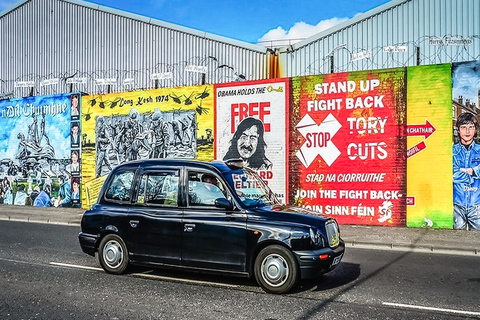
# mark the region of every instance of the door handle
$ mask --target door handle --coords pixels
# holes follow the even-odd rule
[[[194,229],[195,228],[195,224],[185,224],[184,227],[184,232],[192,232]]]
[[[138,226],[139,222],[138,220],[130,220],[129,223],[132,228],[136,228]]]

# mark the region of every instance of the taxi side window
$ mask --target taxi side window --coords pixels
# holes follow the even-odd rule
[[[130,201],[131,197],[131,193],[132,183],[134,175],[134,171],[129,171],[125,172],[121,172],[114,176],[112,181],[105,194],[105,198],[109,200],[122,201]]]
[[[142,175],[137,200],[137,204],[149,204],[171,206],[178,206],[178,193],[179,175],[179,171],[168,171],[166,172],[161,172],[147,173]]]
[[[226,198],[226,190],[224,185],[213,175],[209,173],[199,172],[189,172],[189,205],[196,206],[215,206],[215,200],[219,198]]]

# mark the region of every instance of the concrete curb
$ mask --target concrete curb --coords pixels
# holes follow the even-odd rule
[[[76,226],[80,227],[80,223],[81,217],[78,221],[74,220],[64,221],[59,221],[55,220],[34,218],[28,217],[24,218],[20,217],[4,216],[0,216],[0,221],[9,221],[20,222],[37,223],[50,224],[63,225]]]
[[[480,249],[474,248],[461,248],[449,246],[439,246],[428,244],[413,244],[391,243],[384,243],[350,240],[352,241],[344,240],[347,248],[371,249],[380,250],[386,250],[406,252],[436,253],[437,254],[461,255],[468,256],[480,256]]]

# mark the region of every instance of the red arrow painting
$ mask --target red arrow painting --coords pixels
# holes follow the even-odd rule
[[[424,125],[407,125],[407,136],[424,136],[424,139],[426,139],[437,130],[435,128],[427,119]]]

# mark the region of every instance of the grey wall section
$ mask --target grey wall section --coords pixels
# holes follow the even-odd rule
[[[204,82],[208,84],[233,81],[242,75],[250,81],[267,78],[268,55],[265,48],[164,22],[82,1],[46,0],[29,0],[20,3],[0,13],[0,97],[11,94],[16,97],[52,94],[59,92],[79,91],[89,93],[100,93],[147,89],[158,87],[171,87],[195,85]],[[207,66],[206,74],[184,71],[187,65]],[[151,79],[151,74],[172,72],[172,78],[155,81]],[[87,78],[87,84],[66,84],[66,78]],[[116,85],[95,85],[95,79],[116,79]],[[13,87],[17,81],[34,81],[35,87]],[[41,85],[42,80],[59,78],[59,84]]]
[[[365,70],[477,60],[480,56],[480,0],[394,0],[312,37],[288,47],[281,48],[279,56],[281,75],[287,77],[349,71]],[[435,39],[466,40],[472,43],[464,45],[434,44],[429,43]],[[399,46],[406,47],[406,52],[385,52],[384,47]],[[352,59],[352,55],[369,53],[370,57],[362,59]]]

